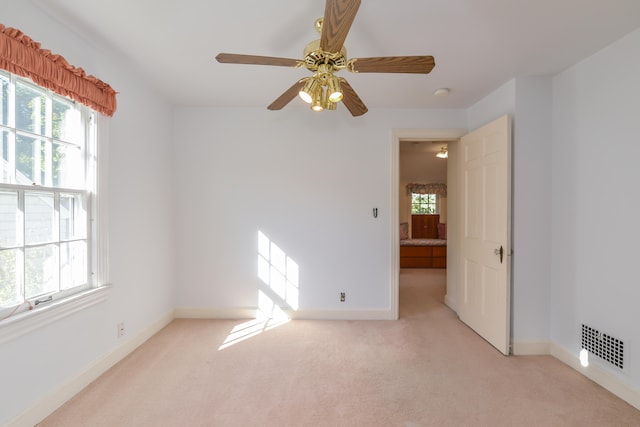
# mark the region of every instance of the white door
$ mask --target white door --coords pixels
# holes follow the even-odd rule
[[[510,157],[511,153],[511,135],[510,116],[506,115],[462,137],[459,146],[460,183],[461,187],[459,208],[460,252],[458,276],[460,280],[458,313],[461,320],[504,354],[509,354],[510,344],[510,258],[506,255],[510,253],[511,183]]]

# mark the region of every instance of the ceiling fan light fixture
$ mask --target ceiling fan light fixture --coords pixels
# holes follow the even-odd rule
[[[331,102],[327,96],[324,101],[325,101],[323,105],[325,110],[330,110],[328,111],[336,110],[337,108],[337,102]]]
[[[319,84],[318,80],[314,77],[307,79],[306,83],[302,89],[299,93],[300,98],[306,103],[311,104],[314,100],[316,90],[319,88]]]
[[[445,146],[443,146],[440,151],[436,154],[436,157],[444,159],[448,158],[448,148]]]
[[[313,99],[311,107],[313,111],[323,111],[324,107],[324,91],[322,87],[323,86],[317,86]]]
[[[334,104],[341,101],[343,98],[343,93],[342,93],[339,81],[335,76],[331,75],[327,81],[327,97],[330,102]]]
[[[433,56],[422,55],[404,56],[389,56],[358,58],[348,58],[345,42],[362,0],[325,0],[325,15],[317,20],[314,25],[321,37],[305,45],[302,59],[297,59],[267,56],[226,53],[219,53],[215,58],[220,63],[245,64],[279,66],[295,68],[304,68],[315,75],[297,81],[266,108],[272,111],[281,109],[294,99],[297,94],[316,111],[337,109],[336,103],[343,102],[353,117],[359,117],[369,110],[345,78],[335,78],[334,73],[344,70],[354,73],[394,73],[429,74],[436,65]],[[320,87],[322,91],[321,95],[316,95],[316,87]]]

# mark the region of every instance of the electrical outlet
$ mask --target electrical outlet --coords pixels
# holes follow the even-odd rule
[[[345,292],[341,292],[340,295],[340,300],[341,302],[345,302],[346,298],[346,294]]]
[[[124,336],[125,334],[125,326],[124,322],[119,322],[117,326],[118,326],[118,338],[120,338]]]

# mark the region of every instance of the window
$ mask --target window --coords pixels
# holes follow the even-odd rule
[[[424,194],[412,193],[411,208],[411,214],[434,214],[438,213],[437,204],[437,194]]]
[[[95,201],[96,165],[96,113],[87,107],[38,86],[28,80],[0,70],[0,320],[18,311],[49,301],[54,301],[93,287],[92,274],[92,252],[95,246],[92,237],[92,205]]]

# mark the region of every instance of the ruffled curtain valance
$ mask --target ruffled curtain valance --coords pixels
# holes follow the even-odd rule
[[[83,69],[72,66],[61,56],[53,54],[49,50],[41,49],[40,44],[16,29],[0,25],[0,67],[10,72],[30,79],[39,85],[88,106],[93,109],[108,116],[112,116],[116,109],[116,92],[107,84],[93,76],[87,75]]]
[[[416,193],[419,194],[436,194],[446,198],[447,195],[447,188],[446,184],[442,183],[433,183],[425,184],[415,183],[411,183],[407,185],[407,190],[408,194]]]

